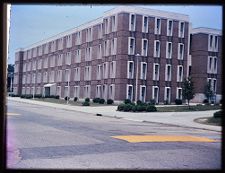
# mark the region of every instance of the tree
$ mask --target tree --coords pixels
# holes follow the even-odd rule
[[[190,110],[190,106],[189,104],[190,100],[194,98],[194,93],[195,95],[194,90],[194,84],[191,78],[192,77],[189,77],[185,79],[182,86],[182,95],[184,100],[185,98],[188,102],[188,106]]]
[[[211,101],[213,96],[214,96],[213,89],[212,91],[211,86],[209,82],[207,82],[206,86],[205,84],[205,88],[204,92],[205,96],[209,102]]]

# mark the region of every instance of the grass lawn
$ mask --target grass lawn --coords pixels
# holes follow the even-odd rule
[[[173,106],[169,107],[171,106],[165,107],[157,107],[157,112],[181,112],[196,111],[202,111],[213,110],[217,110],[221,109],[221,106],[219,105],[202,105],[190,106],[190,110],[187,105],[183,106]]]
[[[207,117],[202,117],[204,118],[200,118],[193,120],[198,123],[210,125],[221,126],[222,124],[222,119],[221,118]]]

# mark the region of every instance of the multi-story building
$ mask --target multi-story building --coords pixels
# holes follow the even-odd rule
[[[188,64],[190,35],[189,18],[187,15],[143,8],[125,6],[127,7],[117,7],[105,13],[102,17],[55,36],[22,49],[16,52],[14,90],[16,94],[29,94],[58,95],[62,98],[68,95],[70,98],[77,97],[82,99],[87,97],[91,98],[100,97],[106,99],[110,98],[116,101],[120,101],[126,99],[148,101],[154,99],[157,103],[166,101],[173,102],[177,98],[182,100],[182,82],[189,72]],[[192,61],[194,56],[192,52]]]
[[[194,28],[191,32],[191,43],[190,47],[191,63],[191,70],[190,75],[192,76],[195,88],[195,98],[191,101],[196,102],[202,102],[205,98],[204,92],[206,86],[208,82],[214,94],[214,96],[212,99],[212,101],[220,102],[222,96],[221,93],[221,75],[222,45],[222,35],[221,30],[212,29],[208,28]]]

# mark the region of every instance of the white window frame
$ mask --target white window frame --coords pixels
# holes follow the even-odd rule
[[[140,89],[139,92],[140,90],[139,95],[139,100],[141,100],[143,102],[147,101],[146,100],[146,85],[140,85]],[[145,89],[144,95],[142,98],[142,91],[144,87]]]
[[[134,61],[128,61],[127,64],[127,78],[129,79],[133,79],[134,77]],[[129,71],[130,67],[130,64],[133,64],[132,69],[131,75]]]
[[[74,99],[76,96],[79,100],[80,96],[80,86],[74,86]]]
[[[91,89],[90,85],[85,85],[84,88],[84,98],[90,98],[91,90]]]
[[[184,38],[185,28],[185,22],[183,21],[179,21],[179,26],[178,30],[179,28],[178,33],[178,37],[183,38]],[[181,25],[183,22],[183,29],[181,32]]]
[[[152,86],[152,99],[156,100],[155,101],[155,103],[159,103],[159,87],[157,86]],[[157,88],[157,94],[155,99],[155,97],[155,88]]]
[[[184,58],[184,44],[182,43],[178,43],[178,58],[179,60],[183,60]],[[182,54],[180,54],[181,47],[182,45]]]
[[[172,36],[173,34],[173,20],[169,19],[167,21],[167,36]],[[169,30],[169,24],[171,20],[172,23],[171,30]]]
[[[109,84],[109,99],[110,99],[114,100],[115,98],[115,84],[111,84],[110,86]]]
[[[110,64],[110,78],[115,78],[116,76],[116,61],[111,61]]]
[[[116,55],[117,47],[117,38],[113,38],[111,41],[111,55]]]
[[[165,73],[165,81],[171,81],[172,79],[172,65],[170,64],[166,64]],[[170,66],[169,76],[168,74],[168,70]]]
[[[63,38],[59,38],[58,41],[58,50],[62,50],[63,48]]]
[[[213,57],[213,73],[216,74],[217,74],[218,62],[218,58],[217,57]],[[215,62],[216,59],[216,64]]]
[[[66,37],[66,48],[68,48],[72,47],[72,34],[68,35]]]
[[[159,35],[161,34],[161,18],[159,18],[156,17],[155,20],[155,25],[154,34]],[[157,28],[157,20],[159,19],[160,21],[159,28]]]
[[[172,42],[167,42],[166,47],[166,57],[167,59],[171,59],[172,57]],[[171,51],[169,53],[169,45],[171,45]]]
[[[135,39],[134,37],[128,37],[128,55],[134,55],[135,51]],[[131,40],[134,40],[133,42],[133,46],[132,44],[131,46]],[[130,47],[132,46],[132,48]]]
[[[77,49],[76,51],[75,49],[75,63],[80,63],[81,61],[81,49]]]
[[[148,20],[148,16],[143,15],[142,18],[142,32],[144,33],[148,33],[148,24],[149,24]],[[147,26],[145,26],[145,18],[147,18]]]
[[[207,73],[213,73],[214,61],[214,57],[210,56],[208,56],[208,60],[207,69]],[[211,63],[211,67],[210,64],[210,59],[212,60]]]
[[[160,57],[161,51],[161,42],[158,40],[154,40],[154,57]],[[157,51],[156,47],[157,49],[157,43],[159,43],[159,49],[157,53]]]
[[[171,103],[171,87],[165,87],[164,94],[164,101],[168,101],[168,103]],[[169,89],[169,98],[167,100],[167,89]]]
[[[74,81],[80,81],[80,67],[76,67],[75,69],[74,67]]]
[[[153,80],[158,81],[159,81],[159,79],[160,73],[159,75],[160,69],[160,64],[158,63],[153,63]],[[156,73],[156,66],[158,66],[158,70]],[[156,75],[157,72],[157,77]]]
[[[142,48],[141,55],[143,56],[147,56],[148,54],[148,39],[142,39]],[[144,44],[146,41],[146,49],[144,49]]]
[[[61,86],[57,86],[56,94],[59,95],[60,99],[61,97]]]
[[[96,80],[101,80],[102,78],[102,64],[98,64],[100,65],[97,65],[97,73]]]
[[[101,90],[102,86],[100,85],[96,85],[96,98],[101,98],[101,92],[102,88]]]
[[[145,62],[141,62],[141,68],[140,79],[146,80],[147,74],[147,63]],[[145,73],[143,70],[143,66],[146,65]],[[143,76],[143,74],[144,74],[144,75]]]
[[[113,32],[117,31],[117,15],[113,15],[115,16],[111,16],[111,27],[112,25],[111,31]]]
[[[183,73],[184,75],[183,65],[178,65],[177,68],[177,82],[183,82]],[[182,67],[182,72],[181,76],[179,75],[180,73],[179,74],[180,69],[179,71],[180,67]]]
[[[129,31],[135,31],[136,29],[136,14],[132,13],[130,13],[129,16]],[[134,16],[134,22],[133,26],[131,22],[133,21],[131,21],[132,19],[132,16]]]
[[[103,79],[107,79],[108,77],[108,70],[109,72],[108,66],[108,62],[106,62],[104,63],[103,64],[102,70],[103,74]]]
[[[98,47],[97,55],[97,59],[102,59],[102,44],[99,44]]]
[[[129,84],[127,84],[126,97],[126,99],[130,99],[132,102],[133,98],[133,92],[134,88],[133,90],[133,85]],[[129,87],[132,87],[131,94],[131,98],[128,97],[129,91]]]
[[[182,88],[181,87],[177,87],[176,92],[176,99],[180,99],[183,100],[182,99]],[[179,90],[181,90],[181,93],[180,98],[179,97]]]

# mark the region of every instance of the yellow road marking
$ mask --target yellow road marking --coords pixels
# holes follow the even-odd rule
[[[127,136],[111,136],[114,138],[124,140],[131,143],[144,142],[217,142],[217,140],[210,139],[205,137],[187,136],[183,136],[161,135],[155,135],[151,136],[147,135],[131,135]]]
[[[21,115],[17,113],[9,113],[8,111],[7,115]]]

